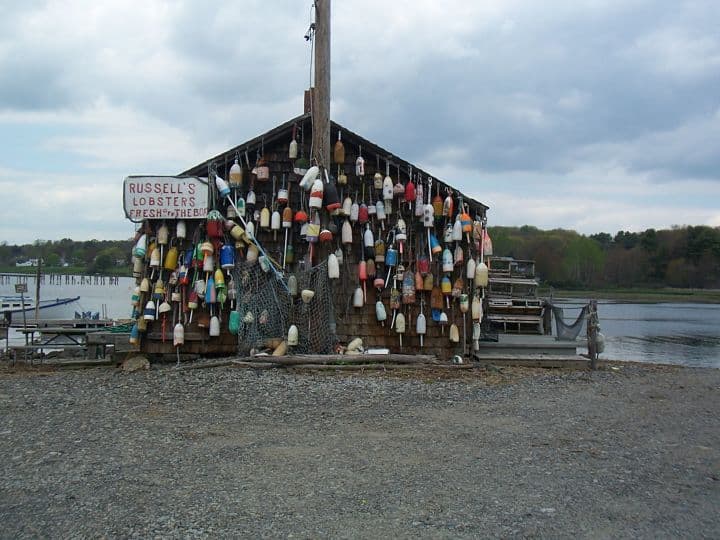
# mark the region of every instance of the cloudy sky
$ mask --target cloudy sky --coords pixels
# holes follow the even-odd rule
[[[720,225],[720,15],[716,0],[568,0],[524,1],[502,0],[344,0],[333,3],[332,118],[491,206],[490,224],[571,228],[583,233],[669,227],[675,224]],[[122,180],[129,174],[175,174],[302,113],[302,93],[309,84],[310,48],[302,37],[312,19],[311,0],[161,1],[106,0],[24,1],[0,0],[0,193],[4,194],[0,238],[13,244],[42,239],[127,238],[135,230],[122,211]]]

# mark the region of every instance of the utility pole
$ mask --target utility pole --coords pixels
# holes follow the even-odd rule
[[[312,93],[312,131],[313,157],[317,162],[317,164],[329,169],[330,165],[330,100],[331,96],[330,67],[331,53],[330,49],[331,33],[331,0],[315,0],[315,22],[314,51],[315,72],[314,89]]]

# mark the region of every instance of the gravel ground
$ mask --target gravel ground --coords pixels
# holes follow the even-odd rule
[[[0,370],[0,536],[5,537],[127,537],[458,538],[494,537],[717,538],[720,534],[720,370],[624,365],[596,372],[507,369],[501,374],[470,370],[450,376],[432,372],[412,375],[308,373],[222,368],[180,371],[167,367],[128,375],[111,368],[45,372]]]

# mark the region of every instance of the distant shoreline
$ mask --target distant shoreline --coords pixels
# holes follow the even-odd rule
[[[541,288],[538,293],[540,297],[569,298],[590,298],[614,300],[619,302],[638,303],[695,303],[720,304],[720,289],[685,289],[669,288],[653,289],[643,288],[609,289],[575,290]]]

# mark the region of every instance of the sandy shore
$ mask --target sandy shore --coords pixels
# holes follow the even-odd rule
[[[507,369],[502,373],[473,370],[451,375],[440,371],[417,374],[323,374],[220,368],[180,372],[169,367],[127,375],[110,368],[75,371],[0,371],[0,511],[3,537],[338,537],[459,538],[496,537],[714,538],[720,534],[720,370],[622,365],[597,372]]]

